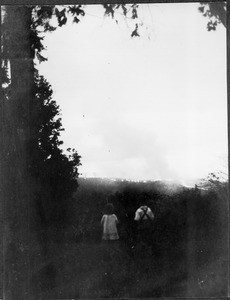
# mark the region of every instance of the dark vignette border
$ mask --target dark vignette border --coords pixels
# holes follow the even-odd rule
[[[120,4],[136,3],[141,4],[162,3],[194,3],[201,2],[199,3],[216,2],[226,2],[224,1],[213,1],[181,0],[141,0],[137,1],[127,0],[126,1],[122,0],[1,0],[0,6],[8,5],[12,6],[17,5],[63,5],[76,4],[89,5],[111,4],[115,4],[122,3]],[[227,12],[226,16],[227,20],[226,34],[227,48],[227,95],[228,132],[228,148],[229,150],[230,132],[230,71],[230,5],[227,0]],[[3,216],[4,206],[4,199],[0,199],[0,220],[3,225],[4,214]],[[230,299],[230,279],[229,275],[230,265],[230,261],[228,261],[228,297],[223,299]],[[4,179],[3,178],[4,174],[0,164],[0,187],[2,184]],[[230,163],[229,165],[230,157],[230,153],[228,149],[228,174],[230,174]],[[230,222],[228,217],[228,235],[229,235]],[[3,229],[0,229],[0,234],[4,235]],[[230,196],[230,185],[229,183],[228,196]],[[0,136],[0,148],[3,141]],[[228,236],[228,247],[230,247],[230,240]],[[1,29],[1,15],[0,13],[0,31]],[[1,110],[0,115],[0,120],[3,113]],[[177,299],[168,297],[166,298],[163,299]],[[229,217],[229,205],[228,203],[228,215]],[[230,253],[228,248],[228,258]],[[191,298],[194,299],[202,299],[200,298]],[[211,299],[217,299],[216,297]],[[0,258],[3,260],[3,257]],[[3,245],[0,246],[3,247]]]

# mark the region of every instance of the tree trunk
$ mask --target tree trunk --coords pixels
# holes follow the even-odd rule
[[[30,42],[31,7],[21,6],[7,6],[3,29],[2,28],[3,58],[9,61],[10,69],[10,80],[11,78],[9,98],[5,103],[7,113],[3,131],[5,138],[3,164],[4,183],[3,181],[4,195],[4,245],[3,249],[4,253],[4,299],[29,299],[30,259],[30,207],[32,200],[32,182],[28,172],[28,167],[27,163],[28,157],[27,144],[30,137],[29,127],[30,107],[30,101],[32,96],[34,68]]]

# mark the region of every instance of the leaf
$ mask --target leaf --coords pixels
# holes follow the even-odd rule
[[[124,15],[125,17],[127,14],[127,9],[125,5],[122,5],[122,7]]]
[[[71,6],[69,7],[69,11],[73,16],[75,15],[79,16],[77,15],[81,15],[84,16],[85,14],[85,12],[81,9],[81,5],[77,5],[79,6]]]
[[[39,59],[39,63],[46,61],[48,61],[46,60],[48,59],[43,56],[37,51],[36,50],[36,54],[38,61]]]
[[[79,5],[76,10],[76,14],[79,15],[80,15],[84,16],[85,14],[85,12],[81,9],[81,5]]]
[[[75,16],[73,19],[74,24],[75,23],[79,23],[80,21],[80,19]]]
[[[135,30],[131,33],[131,37],[138,36],[140,36],[138,32],[138,24],[136,24]]]
[[[56,27],[50,25],[49,22],[46,22],[44,25],[44,32],[48,32],[46,31],[52,32],[56,30]]]
[[[113,19],[114,17],[114,5],[110,4],[104,4],[103,6],[105,9],[105,15],[111,16],[109,15],[111,15]]]
[[[215,31],[217,26],[217,21],[213,22],[214,21],[209,21],[207,25],[207,30],[210,31]]]
[[[202,13],[204,13],[204,6],[202,6],[197,9]]]
[[[138,18],[137,11],[136,7],[135,6],[132,10],[132,19],[134,19]]]
[[[67,20],[66,14],[66,10],[65,8],[61,11],[59,11],[56,7],[55,14],[57,18],[58,24],[58,26],[62,27],[60,26],[62,26],[66,24]]]

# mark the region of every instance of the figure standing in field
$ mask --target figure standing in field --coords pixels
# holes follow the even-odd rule
[[[151,209],[148,207],[146,202],[144,198],[142,198],[140,203],[140,207],[136,210],[134,219],[137,223],[137,242],[138,246],[150,247],[151,248],[153,236],[153,223],[154,215]]]
[[[116,215],[114,213],[114,208],[113,204],[109,203],[108,203],[105,208],[105,211],[103,217],[102,215],[101,223],[103,226],[103,232],[102,239],[105,240],[118,240],[119,238],[119,237],[117,229],[118,220]]]

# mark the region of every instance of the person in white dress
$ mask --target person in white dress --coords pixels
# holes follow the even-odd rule
[[[114,212],[114,208],[112,204],[110,203],[108,203],[105,208],[105,212],[103,216],[102,215],[101,223],[103,227],[102,241],[103,240],[118,240],[119,238],[118,232],[117,229],[118,220],[116,215],[112,212]]]

